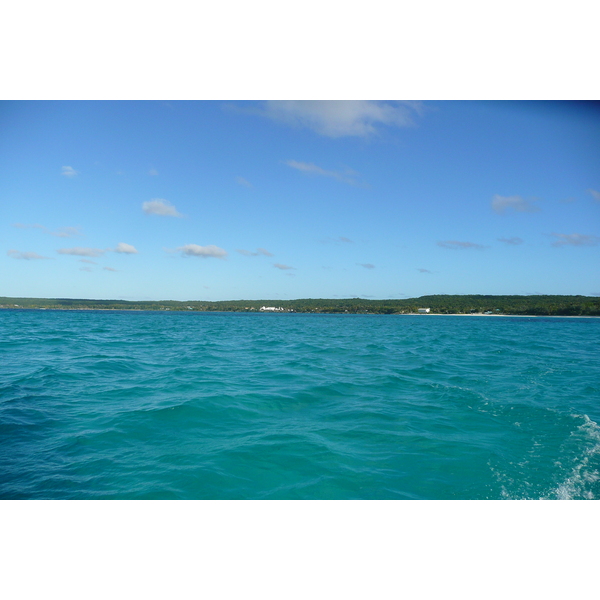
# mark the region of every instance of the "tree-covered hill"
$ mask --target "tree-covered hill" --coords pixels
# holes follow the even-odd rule
[[[54,309],[91,310],[95,309],[114,310],[223,311],[234,312],[258,312],[264,306],[276,307],[288,312],[307,313],[347,313],[402,314],[416,313],[419,308],[429,308],[432,314],[456,314],[485,313],[511,315],[584,316],[600,316],[600,298],[584,296],[544,295],[523,296],[515,295],[431,295],[417,298],[403,299],[375,300],[357,298],[347,299],[250,300],[219,301],[215,302],[201,301],[135,301],[113,300],[16,298],[0,297],[0,309]]]

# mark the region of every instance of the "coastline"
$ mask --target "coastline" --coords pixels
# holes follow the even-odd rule
[[[96,308],[62,307],[47,308],[43,307],[10,307],[0,306],[0,311],[35,311],[66,312],[142,312],[183,314],[198,313],[217,314],[221,313],[240,314],[276,314],[333,315],[348,316],[352,315],[371,316],[390,316],[401,317],[408,316],[431,317],[437,316],[450,317],[525,318],[582,319],[599,319],[600,315],[551,315],[517,314],[456,313],[401,313],[349,312],[343,313],[339,312],[285,311],[278,313],[267,313],[258,311],[242,310],[182,310],[139,308],[110,308],[100,307]]]
[[[341,298],[269,299],[250,300],[246,299],[209,301],[205,300],[130,300],[108,299],[0,297],[0,309],[68,310],[139,311],[176,312],[237,312],[241,313],[354,314],[404,315],[489,316],[600,317],[600,297],[548,295],[525,296],[511,295],[430,295],[417,298],[391,299]]]
[[[550,315],[506,314],[497,314],[487,315],[483,313],[474,313],[470,314],[464,313],[429,313],[425,315],[418,313],[409,313],[410,316],[446,316],[469,317],[503,317],[518,318],[522,317],[527,318],[563,318],[567,319],[572,318],[600,318],[600,316],[594,315]]]

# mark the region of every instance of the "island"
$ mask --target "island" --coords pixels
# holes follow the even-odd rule
[[[138,301],[55,298],[20,298],[0,297],[0,309],[73,310],[115,310],[170,311],[235,312],[247,312],[284,314],[289,313],[364,314],[474,315],[492,316],[496,315],[565,316],[600,316],[600,297],[575,295],[448,295],[441,294],[402,299],[365,299],[361,298],[335,299],[251,300],[205,301],[200,300],[180,301],[167,300],[161,301]]]

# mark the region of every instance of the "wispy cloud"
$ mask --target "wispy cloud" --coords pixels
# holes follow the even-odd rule
[[[83,247],[75,247],[73,248],[62,248],[57,250],[58,254],[91,257],[97,257],[105,255],[106,250],[102,249]]]
[[[104,249],[84,247],[64,248],[57,250],[59,254],[76,256],[97,257],[103,256],[107,252],[114,252],[124,254],[137,254],[138,252],[133,245],[120,242],[115,248],[108,248]],[[97,264],[92,261],[87,260],[83,260],[79,262],[87,262],[91,264]]]
[[[320,135],[333,138],[349,136],[368,137],[380,133],[384,127],[407,127],[415,124],[414,117],[423,113],[422,103],[414,102],[340,101],[286,101],[266,101],[261,107],[250,111],[287,125],[307,128]]]
[[[341,237],[333,238],[327,238],[320,240],[319,239],[320,243],[326,244],[333,243],[337,245],[342,244],[352,244],[355,242],[354,241],[346,237],[340,236]]]
[[[120,242],[114,250],[114,252],[120,253],[123,254],[136,254],[138,253],[137,249],[133,246],[129,244],[124,243]]]
[[[508,210],[513,210],[517,212],[538,212],[541,210],[537,205],[533,204],[533,200],[527,200],[518,195],[516,196],[504,197],[499,195],[495,195],[492,200],[491,205],[492,209],[499,214],[503,214]]]
[[[376,266],[370,263],[356,263],[357,265],[367,269],[374,269],[375,267]]]
[[[524,241],[524,240],[518,237],[512,237],[508,238],[497,238],[497,241],[499,241],[509,245],[519,245],[525,242]]]
[[[556,238],[556,241],[552,243],[552,246],[559,247],[568,245],[577,246],[595,246],[600,244],[600,237],[575,233],[573,234],[567,234],[551,233],[550,235]]]
[[[188,244],[176,249],[184,256],[207,258],[215,258],[224,259],[228,254],[225,250],[214,245],[202,246],[194,244]]]
[[[41,256],[34,252],[23,252],[12,249],[7,252],[7,255],[13,258],[17,259],[26,260],[49,259],[49,257]]]
[[[153,168],[148,171],[148,175],[153,176],[158,176],[159,174],[157,170]]]
[[[249,188],[252,188],[253,186],[249,181],[242,177],[238,177],[240,176],[236,177],[236,182],[239,184]]]
[[[142,204],[143,211],[147,214],[152,215],[179,217],[184,216],[177,211],[177,210],[169,201],[162,199],[157,198],[147,201]]]
[[[47,228],[42,225],[38,224],[29,224],[15,223],[11,225],[16,228],[23,229],[37,228],[38,229],[46,230]]]
[[[12,226],[21,229],[29,229],[33,228],[41,230],[48,234],[58,237],[65,238],[76,237],[81,235],[81,231],[79,227],[63,227],[53,231],[46,227],[40,224],[26,224],[16,223]]]
[[[99,264],[97,262],[86,259],[79,259],[79,262],[95,265]]]
[[[418,268],[417,270],[421,273],[426,273],[430,274],[433,273],[429,270],[424,268]]]
[[[257,248],[255,252],[250,251],[243,249],[236,249],[236,253],[237,252],[245,256],[259,256],[261,255],[270,257],[275,256],[267,250],[263,248]]]
[[[471,242],[467,242],[450,240],[451,241],[441,241],[437,242],[438,246],[449,249],[483,249],[487,247],[485,246]]]
[[[87,272],[93,272],[93,269],[90,267],[82,267],[78,270],[82,271]]]
[[[61,174],[66,177],[71,178],[75,177],[75,176],[79,173],[70,166],[63,166],[61,170]]]
[[[52,235],[57,237],[66,238],[76,237],[81,235],[80,228],[76,227],[64,227],[54,231],[47,231]]]
[[[113,268],[109,267],[103,267],[103,271],[104,270],[112,272],[117,272],[117,270]]]
[[[319,175],[333,178],[341,182],[356,186],[362,184],[355,178],[359,174],[355,171],[348,169],[341,171],[333,171],[324,169],[312,163],[308,163],[292,160],[288,160],[283,163],[290,167],[305,173],[313,175]]]
[[[595,200],[600,201],[600,192],[590,188],[590,189],[585,190],[589,193],[590,193]]]
[[[283,264],[278,263],[274,263],[273,266],[278,269],[283,270],[295,270],[295,268],[291,266]]]

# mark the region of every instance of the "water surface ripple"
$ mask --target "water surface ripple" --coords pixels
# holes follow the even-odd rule
[[[117,499],[600,499],[600,319],[414,316],[132,312],[126,311],[4,311],[0,312],[0,498]]]

